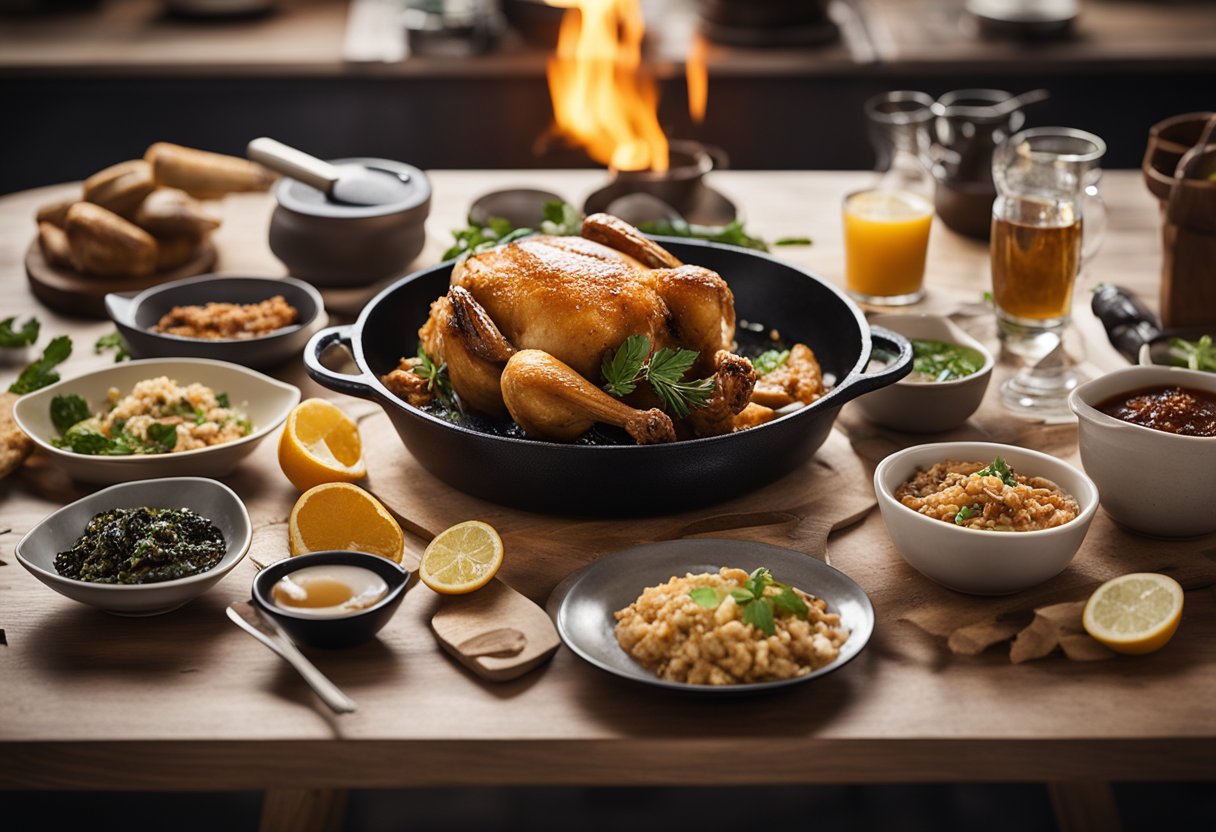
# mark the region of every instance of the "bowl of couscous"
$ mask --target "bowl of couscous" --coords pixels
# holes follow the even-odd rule
[[[72,478],[83,482],[107,484],[165,476],[223,476],[229,473],[284,421],[301,396],[294,386],[231,363],[202,359],[151,359],[120,364],[60,382],[20,398],[13,407],[18,426]]]

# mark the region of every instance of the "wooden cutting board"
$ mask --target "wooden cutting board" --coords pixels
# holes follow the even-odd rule
[[[211,241],[202,242],[195,254],[188,262],[174,269],[161,271],[145,277],[108,277],[89,275],[69,268],[53,265],[46,260],[36,238],[26,253],[25,266],[31,290],[39,300],[52,309],[69,314],[103,319],[107,317],[104,302],[105,295],[112,292],[126,292],[139,291],[162,283],[203,274],[213,270],[217,260],[217,250]]]
[[[468,595],[447,597],[432,618],[431,626],[441,646],[471,671],[488,680],[499,682],[514,679],[528,672],[549,658],[560,644],[558,634],[548,615],[537,604],[496,578],[484,587]]]

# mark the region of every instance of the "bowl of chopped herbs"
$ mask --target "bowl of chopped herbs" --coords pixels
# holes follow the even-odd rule
[[[146,616],[169,612],[196,598],[220,580],[242,560],[250,547],[253,531],[246,508],[235,492],[216,480],[180,476],[120,484],[99,491],[54,512],[32,528],[16,546],[16,559],[37,579],[63,596],[119,615]]]
[[[1204,372],[1216,372],[1216,325],[1213,326],[1168,330],[1150,341],[1142,345],[1139,355],[1139,365],[1177,366]]]
[[[880,315],[870,318],[871,323],[899,333],[911,341],[913,352],[913,370],[909,375],[895,383],[858,400],[857,406],[867,420],[885,427],[913,433],[930,433],[946,431],[959,427],[978,409],[986,392],[995,360],[986,347],[947,318],[935,315]],[[874,361],[882,361],[884,356],[876,355]]]

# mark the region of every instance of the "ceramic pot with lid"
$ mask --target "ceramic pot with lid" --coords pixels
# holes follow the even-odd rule
[[[271,251],[285,264],[291,275],[320,287],[351,287],[366,286],[404,275],[425,244],[425,221],[430,211],[431,185],[421,169],[397,161],[363,157],[332,160],[335,166],[358,165],[396,175],[386,203],[370,205],[344,204],[327,197],[325,193],[296,179],[283,178],[274,189],[277,205],[271,220],[269,239]]]

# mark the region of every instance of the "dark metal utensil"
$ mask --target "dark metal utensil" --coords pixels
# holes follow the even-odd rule
[[[247,157],[277,172],[322,191],[331,201],[350,205],[369,206],[390,204],[402,200],[402,185],[410,181],[410,175],[378,167],[359,165],[334,165],[270,138],[262,137],[252,140],[247,147]]]

